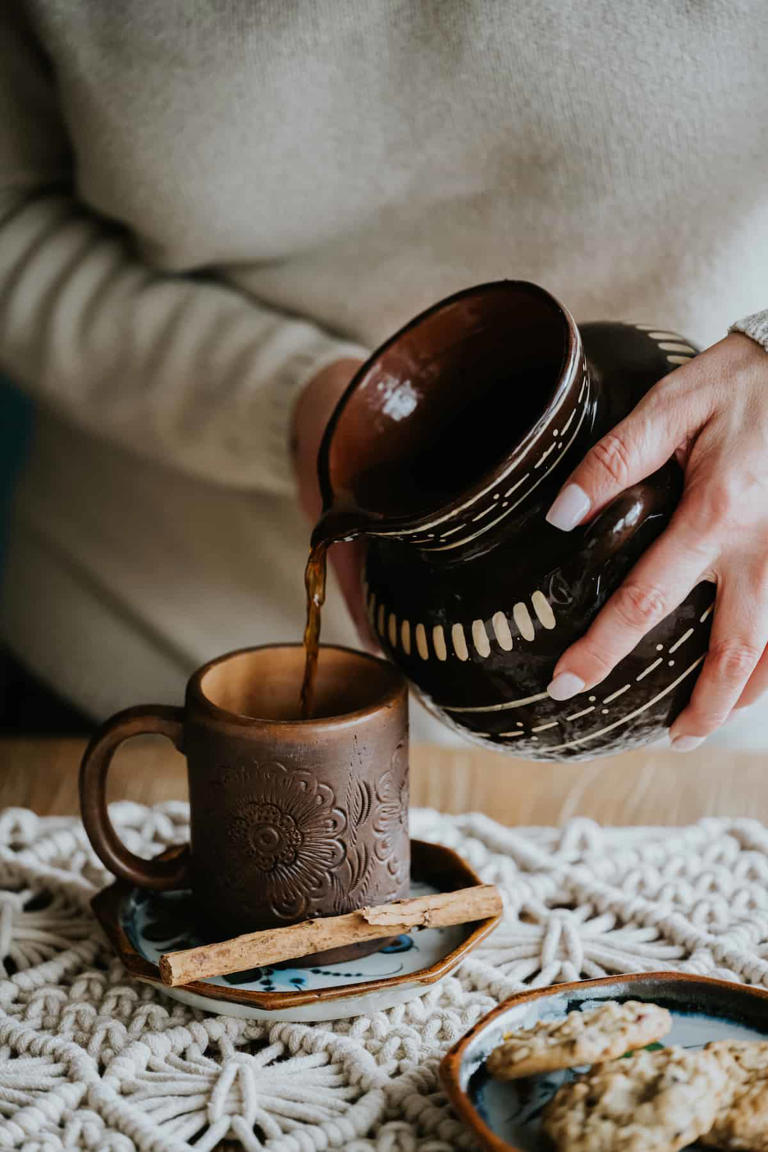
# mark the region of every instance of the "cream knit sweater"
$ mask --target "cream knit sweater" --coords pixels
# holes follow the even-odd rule
[[[40,416],[33,452],[17,498],[2,608],[2,634],[30,665],[95,714],[144,698],[176,699],[187,670],[228,646],[299,636],[302,613],[302,570],[307,534],[294,500],[286,434],[293,400],[310,375],[339,356],[363,353],[420,308],[471,282],[503,277],[530,278],[559,296],[580,319],[611,318],[663,323],[707,345],[768,301],[768,7],[760,0],[293,0],[16,0],[0,10],[0,366],[38,400]],[[329,606],[326,637],[353,639],[338,601]],[[759,313],[741,327],[768,346],[768,314]]]

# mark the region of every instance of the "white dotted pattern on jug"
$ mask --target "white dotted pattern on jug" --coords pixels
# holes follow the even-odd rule
[[[428,522],[417,527],[377,532],[381,536],[402,537],[426,551],[449,551],[473,542],[504,520],[528,497],[559,463],[561,455],[573,442],[578,434],[589,406],[590,382],[587,366],[584,361],[579,392],[576,403],[562,427],[541,428],[540,437],[549,432],[550,439],[526,473],[504,490],[504,482],[518,465],[517,461],[512,463],[506,473],[458,507],[438,515]],[[672,367],[683,365],[697,355],[697,349],[678,333],[654,325],[630,324],[654,342]],[[509,498],[533,477],[532,481],[514,501]],[[463,512],[472,513],[457,523],[456,515]],[[569,437],[572,422],[578,417],[577,426]],[[481,500],[488,500],[482,507],[476,507]],[[491,519],[487,519],[493,511],[499,513]],[[549,465],[538,473],[544,464]]]
[[[666,362],[674,367],[678,367],[687,363],[698,354],[696,349],[678,333],[662,329],[655,325],[637,324],[633,326],[649,337],[665,355]]]
[[[588,705],[552,719],[551,715],[532,717],[529,728],[517,721],[515,729],[497,732],[472,730],[475,737],[497,743],[525,738],[538,740],[539,733],[559,727],[566,736],[567,725],[599,710],[602,716],[611,716],[611,705],[619,709],[628,705],[626,694],[666,661],[669,668],[675,668],[675,661],[666,658],[686,644],[696,632],[695,626],[690,626],[666,648],[664,644],[655,644],[655,652],[660,653],[631,680],[620,684],[601,699],[590,695]],[[438,624],[433,630],[433,650],[430,654],[427,632],[421,624],[416,626],[418,651],[422,660],[427,661],[434,655],[441,663],[453,657],[464,663],[474,657],[485,659],[492,653],[490,631],[499,649],[509,651],[515,644],[508,615],[498,611],[491,619],[490,629],[481,619],[474,620],[467,630],[459,621],[450,626],[451,649],[446,645],[444,628]],[[702,654],[651,698],[613,720],[590,732],[546,747],[547,754],[588,746],[590,742],[634,720],[669,694],[700,666],[704,658]],[[545,692],[497,704],[461,706],[434,701],[436,706],[455,718],[472,714],[505,712],[547,701],[549,707],[552,699]],[[535,626],[530,612],[522,601],[513,606],[512,618],[519,640],[532,641],[535,637]],[[530,595],[534,611],[541,626],[548,629],[557,626],[551,606],[542,592],[538,590]],[[705,624],[713,612],[714,601],[699,615],[699,624]],[[374,619],[376,601],[373,593],[369,600],[369,615]],[[380,628],[379,635],[391,641],[391,629],[386,637]]]
[[[590,742],[628,723],[646,711],[671,692],[704,661],[705,656],[701,655],[681,674],[661,691],[643,704],[610,724],[572,740],[550,746],[546,749],[548,754],[585,746]],[[506,737],[509,733],[503,732],[498,734],[489,733],[484,735],[490,738],[495,736]],[[606,713],[608,709],[601,709],[602,714]]]
[[[701,655],[661,691],[640,706],[606,725],[572,740],[568,740],[547,748],[548,754],[586,745],[591,741],[628,723],[647,710],[672,691],[703,662],[705,656]],[[630,681],[612,691],[601,700],[600,715],[609,715],[611,711],[607,706],[622,698],[633,686]],[[597,710],[599,706],[595,703],[547,724],[546,728],[574,722]],[[486,739],[499,740],[519,738],[520,733],[517,729],[498,733],[486,732],[476,734]],[[668,647],[670,653],[676,651],[695,634],[695,627],[690,627]],[[640,672],[635,681],[641,681],[664,661],[664,656],[659,656]],[[699,622],[705,624],[713,609],[712,604],[700,615]],[[494,709],[500,711],[520,705],[513,701]],[[530,733],[537,733],[543,730],[542,725],[535,725],[530,728]],[[656,650],[662,652],[665,646],[657,643]],[[674,667],[676,661],[670,660],[667,665]],[[455,714],[465,710],[451,709]]]
[[[552,429],[553,441],[544,450],[533,465],[533,473],[525,473],[505,495],[510,494],[533,475],[533,480],[513,501],[505,500],[499,505],[493,502],[487,508],[473,518],[477,521],[489,511],[500,508],[500,514],[488,521],[483,522],[479,528],[467,535],[453,535],[448,543],[445,542],[447,535],[439,536],[436,543],[414,537],[412,542],[421,545],[425,551],[450,551],[474,541],[504,520],[531,495],[541,483],[559,464],[561,455],[568,449],[578,436],[589,406],[589,378],[585,370],[582,384],[576,404],[571,415],[579,414],[577,423],[570,437],[566,438],[566,428],[560,430],[556,428]],[[536,472],[546,461],[549,465],[537,476]]]
[[[426,631],[422,624],[415,625],[417,651],[422,660],[429,660],[432,654],[443,663],[452,655],[464,663],[471,657],[467,634],[471,636],[472,652],[483,660],[492,654],[489,630],[501,651],[511,651],[515,640],[507,614],[500,610],[491,617],[489,625],[482,619],[476,619],[465,626],[461,621],[444,626],[437,624],[432,627],[432,653]],[[410,619],[402,618],[398,629],[398,616],[378,599],[374,591],[367,594],[368,617],[373,628],[392,650],[401,649],[410,656],[412,627]],[[529,643],[535,639],[536,627],[530,610],[523,601],[513,604],[512,617],[516,635]],[[556,617],[551,605],[542,591],[536,589],[530,596],[533,612],[541,627],[550,631],[556,627]],[[450,636],[451,649],[446,642],[446,633]]]
[[[376,531],[377,536],[403,538],[427,551],[449,551],[474,541],[507,518],[520,504],[524,502],[559,463],[562,455],[571,445],[578,435],[589,407],[590,383],[586,363],[582,361],[580,386],[576,403],[561,428],[557,415],[552,416],[558,422],[553,426],[544,425],[526,452],[541,438],[549,436],[549,441],[527,471],[510,486],[506,486],[509,478],[519,466],[519,459],[512,461],[506,471],[482,491],[471,497],[462,504],[436,516],[419,527]],[[456,523],[456,516],[466,514],[464,519]],[[491,512],[498,514],[487,520]],[[509,499],[517,492],[516,500]],[[576,418],[576,426],[571,430]]]

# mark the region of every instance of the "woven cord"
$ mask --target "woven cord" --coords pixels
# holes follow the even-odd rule
[[[16,808],[0,813],[0,1148],[35,1152],[210,1152],[225,1138],[249,1152],[452,1152],[475,1147],[441,1093],[436,1071],[444,1051],[498,1001],[524,988],[624,972],[669,968],[768,986],[768,831],[756,821],[708,819],[688,828],[605,829],[583,818],[558,829],[507,829],[480,814],[450,817],[426,810],[412,812],[412,833],[456,848],[486,881],[501,885],[506,907],[504,922],[452,975],[420,997],[390,1010],[327,1024],[266,1023],[201,1014],[131,980],[112,954],[90,914],[89,899],[108,880],[76,819],[44,817]],[[131,851],[149,856],[187,837],[188,807],[174,802],[151,809],[127,802],[112,806],[112,818]]]

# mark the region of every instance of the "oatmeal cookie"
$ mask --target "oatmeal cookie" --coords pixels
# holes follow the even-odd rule
[[[509,1080],[581,1065],[601,1063],[660,1040],[671,1028],[671,1018],[668,1011],[653,1004],[634,1001],[622,1003],[609,1001],[596,1008],[585,1011],[574,1011],[561,1019],[539,1022],[532,1027],[507,1036],[504,1042],[492,1052],[487,1061],[488,1071],[496,1078]]]
[[[560,1088],[545,1110],[543,1118],[544,1131],[553,1139],[559,1152],[678,1152],[711,1130],[720,1109],[730,1099],[731,1083],[727,1069],[716,1054],[704,1051],[692,1052],[673,1047],[654,1052],[640,1051],[628,1057],[603,1064]]]
[[[768,1042],[721,1041],[710,1044],[705,1050],[714,1053],[721,1062],[730,1076],[733,1089],[731,1099],[719,1113],[711,1131],[700,1139],[703,1146],[720,1148],[725,1152],[768,1152]]]

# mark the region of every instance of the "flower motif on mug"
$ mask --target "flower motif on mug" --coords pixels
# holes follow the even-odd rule
[[[346,827],[346,818],[343,811],[335,805],[335,797],[331,788],[306,771],[289,769],[277,761],[251,765],[251,778],[259,789],[242,806],[241,814],[231,824],[231,835],[242,847],[257,869],[264,873],[271,906],[276,916],[294,920],[309,911],[314,900],[329,885],[329,876],[344,860],[347,851],[341,837]]]
[[[293,864],[303,844],[304,838],[293,816],[272,803],[253,802],[247,805],[244,818],[247,822],[245,837],[252,856],[258,867],[264,871],[270,871],[280,865]]]
[[[375,785],[375,804],[372,825],[375,834],[374,851],[379,860],[386,861],[390,873],[399,876],[403,868],[399,850],[401,845],[407,837],[408,799],[408,777],[402,758],[408,753],[399,745],[392,758],[392,766],[380,776]]]

